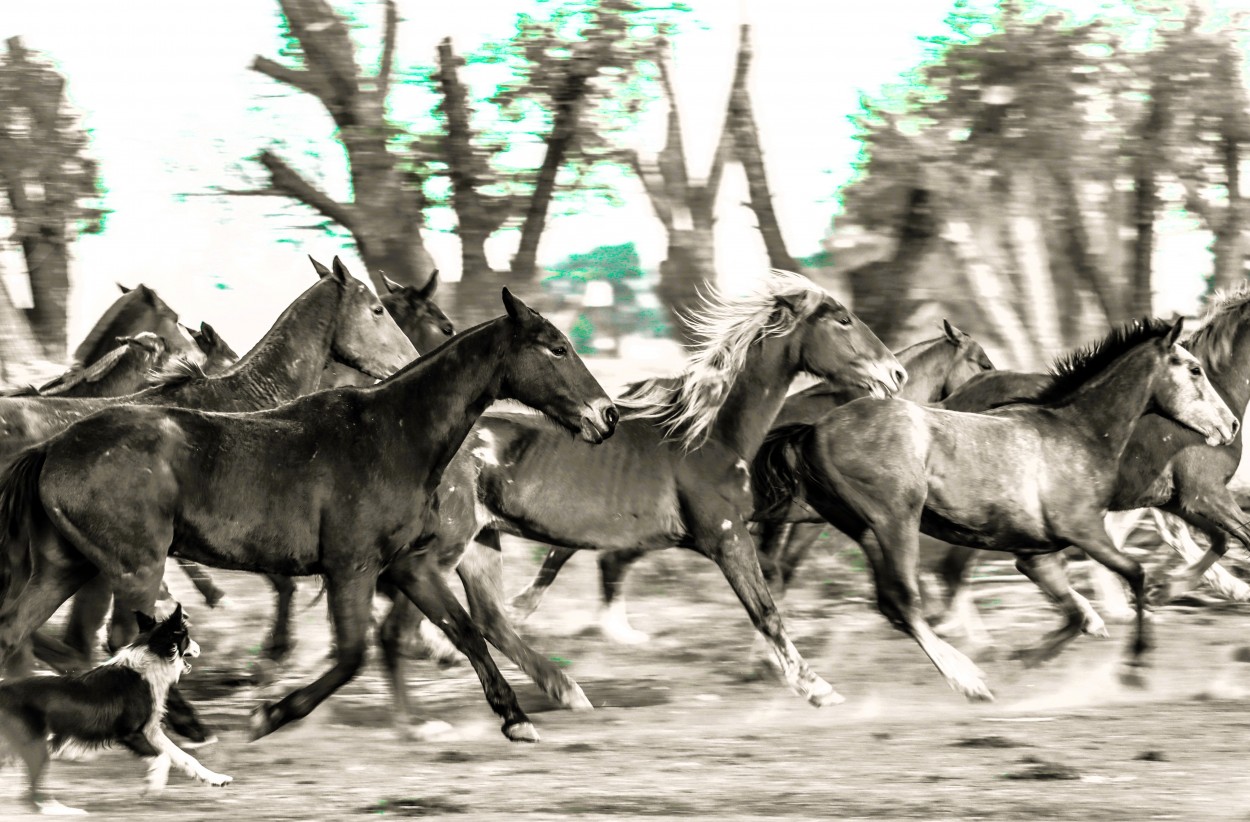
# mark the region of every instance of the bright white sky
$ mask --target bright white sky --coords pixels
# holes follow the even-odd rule
[[[92,0],[4,1],[0,37],[22,35],[27,46],[52,56],[68,79],[71,100],[84,112],[113,211],[104,235],[84,238],[75,245],[71,343],[78,339],[117,294],[113,282],[150,284],[191,323],[209,319],[240,352],[249,347],[314,276],[304,256],[356,258],[320,232],[290,230],[311,220],[274,198],[177,197],[238,181],[231,168],[278,136],[304,145],[330,133],[330,122],[317,103],[284,100],[279,114],[257,112],[277,87],[247,68],[255,54],[277,57],[277,3],[264,0],[218,0],[210,5],[148,0],[107,3]],[[752,23],[756,52],[751,81],[775,202],[790,249],[797,257],[817,251],[833,210],[832,196],[856,150],[847,116],[856,110],[858,90],[874,92],[917,61],[923,50],[916,36],[938,32],[950,4],[947,0],[874,0],[868,3],[821,0],[686,0],[695,11],[674,45],[676,78],[696,174],[705,171],[721,121],[739,22]],[[450,34],[462,51],[509,34],[519,4],[513,0],[401,1],[400,62],[432,62],[438,39]],[[663,236],[641,189],[623,193],[630,205],[615,211],[604,206],[553,222],[540,255],[548,263],[603,243],[636,241],[647,265],[657,265],[663,255]],[[723,189],[717,258],[722,277],[731,282],[750,276],[766,264],[740,176],[734,175]],[[1157,310],[1189,309],[1200,285],[1197,273],[1164,283]],[[459,257],[454,236],[434,233],[427,242],[443,272],[458,277]],[[657,150],[661,133],[655,126],[636,136],[643,148]],[[346,181],[329,180],[326,187],[342,197]],[[1207,240],[1188,238],[1186,249],[1201,248]],[[6,281],[20,268],[10,256]],[[1072,6],[1095,7],[1093,0],[1071,0]],[[503,266],[507,251],[499,248],[497,265]]]

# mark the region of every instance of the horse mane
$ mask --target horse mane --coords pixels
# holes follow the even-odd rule
[[[745,363],[750,347],[760,339],[787,335],[817,308],[827,294],[801,274],[774,269],[743,296],[728,296],[714,287],[702,295],[702,304],[685,319],[698,341],[683,372],[675,376],[653,378],[631,384],[617,401],[626,418],[653,419],[668,439],[677,440],[685,451],[697,447],[706,440],[711,425]],[[798,311],[778,310],[777,300],[782,297],[797,298]]]
[[[143,309],[143,305],[150,294],[151,304],[157,311],[176,320],[176,314],[156,293],[146,286],[140,285],[116,299],[101,316],[86,337],[75,350],[73,357],[75,361],[82,362],[92,354],[109,335],[117,336],[112,329],[123,321],[129,321]]]
[[[193,380],[209,378],[201,366],[181,356],[173,356],[160,369],[153,372],[148,378],[146,383],[149,388],[160,387],[172,388],[183,385]]]
[[[1218,371],[1226,366],[1232,354],[1237,329],[1244,317],[1246,307],[1250,305],[1250,286],[1242,286],[1227,292],[1215,292],[1203,320],[1204,324],[1185,341],[1184,346],[1201,359],[1209,370]]]
[[[1049,383],[1042,387],[1037,395],[1028,400],[1028,404],[1047,404],[1063,399],[1105,370],[1117,359],[1133,348],[1148,341],[1164,337],[1171,330],[1173,323],[1164,319],[1144,317],[1114,327],[1103,339],[1062,355],[1054,361],[1049,372]]]
[[[41,395],[54,395],[62,393],[84,383],[96,382],[109,374],[129,352],[129,345],[124,343],[116,347],[87,367],[75,366],[39,387],[36,392]]]

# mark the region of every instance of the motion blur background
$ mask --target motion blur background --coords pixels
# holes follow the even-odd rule
[[[1237,176],[1247,125],[1244,2],[959,2],[907,0],[833,4],[808,0],[653,2],[649,0],[417,3],[228,0],[208,6],[140,0],[119,4],[47,0],[6,7],[0,31],[9,41],[0,58],[2,273],[9,304],[8,325],[35,336],[46,359],[58,363],[125,283],[152,285],[191,325],[208,319],[242,352],[312,276],[303,255],[344,256],[360,274],[365,263],[399,281],[421,283],[436,265],[445,284],[439,300],[461,327],[497,312],[497,284],[505,281],[554,314],[585,351],[673,361],[661,340],[683,336],[672,315],[706,279],[736,289],[767,265],[801,268],[848,302],[893,347],[932,335],[943,316],[983,341],[999,367],[1030,367],[1136,313],[1197,315],[1212,288],[1237,285],[1244,278],[1244,202]],[[375,81],[392,43],[385,101]],[[361,133],[382,134],[379,156]]]

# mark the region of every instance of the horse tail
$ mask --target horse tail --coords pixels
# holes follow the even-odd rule
[[[768,433],[752,464],[751,477],[755,500],[755,519],[764,520],[782,517],[800,492],[804,480],[813,476],[805,455],[816,431],[816,425],[809,423],[792,423],[778,426]]]
[[[40,507],[38,483],[47,459],[47,446],[44,442],[20,452],[0,478],[0,533],[12,538],[20,536],[35,510]]]

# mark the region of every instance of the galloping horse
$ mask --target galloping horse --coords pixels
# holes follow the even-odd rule
[[[789,686],[817,707],[842,700],[807,664],[789,639],[765,582],[743,516],[752,507],[747,469],[796,375],[805,372],[843,386],[858,386],[880,396],[901,388],[907,375],[894,356],[853,313],[801,275],[776,270],[741,298],[712,295],[693,320],[703,339],[681,377],[652,379],[638,386],[622,404],[628,410],[613,440],[594,450],[561,435],[534,415],[487,415],[449,466],[439,490],[440,526],[431,549],[445,572],[457,567],[470,541],[487,527],[566,548],[612,550],[680,546],[697,550],[716,562],[779,660]],[[498,584],[502,560],[496,533],[486,558],[459,567],[474,616],[490,641],[532,677],[551,667],[517,637],[500,610]],[[405,693],[398,640],[412,612],[398,599],[380,634],[397,699]],[[536,676],[537,683],[559,701],[569,704],[560,677]]]
[[[525,402],[595,444],[612,435],[619,413],[560,332],[504,289],[506,315],[472,329],[373,387],[324,390],[264,412],[213,415],[185,409],[125,406],[104,410],[18,457],[0,486],[0,507],[12,528],[27,524],[36,561],[28,585],[0,610],[0,661],[94,574],[105,578],[123,607],[151,613],[169,551],[212,566],[276,574],[325,576],[334,631],[335,665],[316,681],[253,711],[254,739],[306,715],[356,674],[363,660],[372,597],[381,576],[404,592],[427,616],[445,628],[472,659],[508,739],[536,741],[537,735],[487,652],[482,639],[422,547],[436,526],[435,492],[443,470],[485,408],[497,398]]]
[[[769,437],[754,468],[761,515],[788,510],[797,494],[827,521],[861,542],[874,571],[879,609],[895,627],[913,637],[954,689],[971,699],[993,698],[975,664],[935,634],[921,614],[916,567],[919,532],[976,549],[1009,551],[1017,555],[1017,568],[1053,597],[1065,611],[1065,624],[1024,655],[1031,662],[1051,657],[1082,630],[1083,614],[1072,598],[1056,552],[1074,544],[1125,578],[1137,596],[1136,634],[1130,650],[1135,665],[1150,646],[1144,616],[1144,573],[1139,563],[1117,551],[1104,530],[1103,516],[1113,497],[1121,457],[1143,415],[1152,410],[1190,428],[1215,445],[1232,441],[1239,427],[1236,418],[1208,381],[1199,360],[1176,343],[1182,325],[1145,320],[1115,330],[1103,341],[1060,362],[1045,389],[1029,404],[1010,405],[981,414],[951,412],[894,400],[859,399],[812,424],[785,425]]]
[[[914,402],[931,403],[943,400],[969,379],[994,369],[982,346],[962,331],[944,320],[944,336],[914,344],[895,354],[908,373],[907,382],[897,396]],[[648,636],[629,625],[624,599],[624,578],[630,566],[648,551],[640,550],[600,551],[598,558],[602,594],[601,629],[609,639],[625,644],[647,642]],[[822,530],[821,526],[763,523],[758,537],[762,570],[776,597],[782,596],[802,555]],[[820,383],[787,397],[773,424],[815,421],[836,407],[869,394],[861,387]],[[556,546],[549,551],[533,581],[512,599],[510,605],[514,619],[524,619],[535,610],[562,567],[577,551]],[[800,550],[779,552],[768,550],[771,545],[793,545]],[[791,527],[797,530],[805,528],[815,533],[791,538]]]
[[[187,407],[210,411],[246,411],[272,407],[315,389],[326,362],[333,359],[382,377],[414,358],[416,351],[361,280],[351,277],[336,257],[332,272],[321,265],[319,281],[292,302],[258,344],[241,360],[222,374],[208,377],[195,368],[178,364],[163,383],[135,395],[105,399],[25,397],[0,400],[0,422],[9,434],[0,440],[0,459],[7,463],[18,451],[58,433],[96,411],[121,404]],[[79,667],[89,662],[95,635],[107,612],[110,592],[105,579],[94,580],[75,602],[67,627],[67,648],[40,634],[36,636],[38,656],[58,668]],[[7,541],[8,576],[23,578],[30,558],[24,541]],[[134,619],[128,610],[122,616],[123,627]],[[125,642],[110,636],[111,647],[118,648]]]
[[[172,355],[184,357],[202,365],[205,359],[200,347],[196,345],[189,331],[178,322],[178,315],[153,289],[141,284],[132,290],[118,284],[122,294],[102,315],[73,353],[73,361],[76,366],[89,366],[109,353],[115,346],[117,337],[131,336],[146,331],[153,332],[164,339]]]
[[[1227,487],[1242,458],[1242,436],[1222,445],[1212,445],[1192,430],[1161,415],[1150,413],[1140,421],[1125,449],[1108,510],[1117,512],[1153,507],[1177,516],[1207,535],[1213,547],[1205,559],[1179,572],[1158,597],[1162,602],[1197,583],[1211,560],[1226,552],[1229,536],[1250,547],[1250,529],[1235,496]],[[1204,325],[1181,344],[1202,363],[1215,390],[1240,419],[1250,401],[1250,289],[1243,289],[1213,302]],[[961,546],[952,546],[945,561],[949,585],[960,586],[975,552]],[[1042,375],[1017,374],[1014,394],[1023,399],[1036,394],[1046,380]],[[1119,548],[1128,536],[1127,527],[1108,528]],[[961,390],[950,399],[957,402],[978,401]]]

